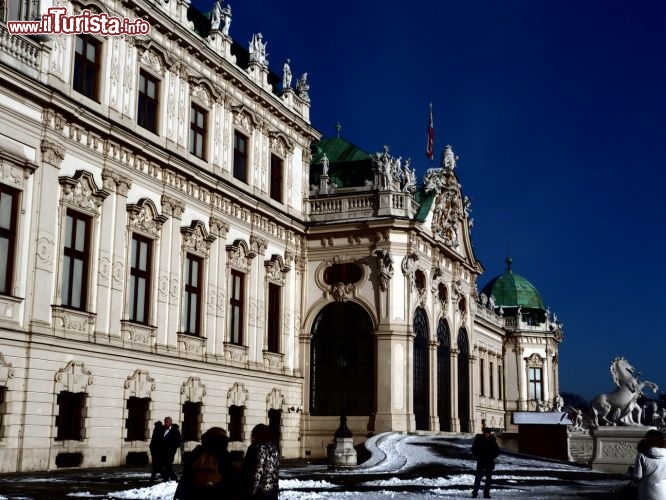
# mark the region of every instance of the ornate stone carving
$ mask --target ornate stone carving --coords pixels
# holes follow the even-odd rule
[[[277,388],[273,388],[266,398],[267,410],[281,410],[283,405],[285,405],[285,399],[281,391]]]
[[[393,259],[390,251],[382,249],[376,249],[373,254],[377,257],[379,277],[379,284],[380,290],[385,291],[388,289],[389,282],[393,275],[394,270],[393,265]]]
[[[156,52],[151,49],[147,49],[149,50],[145,50],[141,56],[141,64],[157,73],[158,75],[163,76],[165,71],[165,66],[160,57]]]
[[[109,191],[117,190],[119,195],[127,196],[127,194],[132,185],[132,181],[128,176],[124,176],[113,170],[107,167],[105,167],[102,172],[102,178],[104,182],[104,188]]]
[[[0,352],[0,386],[7,386],[8,380],[14,378],[14,369],[12,364],[5,359],[4,354]]]
[[[137,369],[132,375],[127,377],[124,386],[127,391],[127,395],[142,398],[150,398],[152,391],[154,391],[156,387],[154,378],[150,377],[148,371]]]
[[[57,142],[48,140],[44,139],[46,140],[42,140],[40,149],[42,154],[42,160],[46,163],[55,167],[60,168],[65,155],[65,149],[63,145]]]
[[[150,346],[154,344],[156,333],[156,329],[153,327],[142,325],[130,322],[123,321],[121,324],[121,328],[125,335],[124,336],[125,340],[137,344],[148,346]]]
[[[211,99],[209,91],[201,83],[197,84],[191,83],[190,88],[192,97],[196,98],[198,100],[205,105],[207,109],[211,107]]]
[[[158,238],[162,226],[168,217],[159,214],[154,204],[150,199],[142,198],[135,204],[127,205],[128,219],[128,228],[132,231],[138,232],[153,238]]]
[[[203,402],[203,398],[206,394],[206,387],[201,382],[201,378],[191,376],[184,382],[181,388],[181,394],[185,401],[194,402]]]
[[[185,209],[185,205],[183,201],[173,197],[166,195],[162,195],[161,198],[162,210],[165,215],[171,216],[177,219],[180,219]]]
[[[100,208],[105,198],[109,195],[108,191],[98,189],[91,173],[84,171],[78,171],[74,177],[60,177],[59,182],[63,190],[62,201],[67,204],[83,210],[96,216],[100,215]]]
[[[227,394],[227,406],[247,406],[247,402],[249,398],[249,391],[245,387],[245,385],[240,383],[236,382],[229,390]]]
[[[416,280],[415,282],[416,277],[415,275],[418,268],[419,257],[416,253],[412,253],[405,256],[402,261],[401,265],[401,269],[404,276],[411,282],[412,286],[415,286]]]
[[[65,367],[60,369],[55,375],[55,383],[61,391],[76,392],[87,392],[87,387],[93,384],[93,380],[92,373],[86,369],[84,362],[70,361]]]
[[[265,261],[264,265],[266,270],[266,276],[268,280],[272,282],[281,286],[284,286],[285,282],[285,273],[289,271],[289,267],[285,267],[282,257],[276,254],[273,254],[270,260]]]
[[[244,240],[237,240],[231,245],[227,245],[226,250],[228,254],[228,261],[230,266],[243,272],[249,272],[250,268],[250,260],[256,256],[256,253],[251,252],[247,244]]]
[[[183,248],[188,251],[198,254],[205,257],[208,257],[212,242],[215,241],[215,237],[208,233],[203,222],[199,221],[193,221],[190,226],[181,228],[181,233],[183,240]]]
[[[40,269],[48,271],[52,269],[54,253],[54,241],[50,235],[40,235],[37,241],[36,250],[37,259],[36,262],[36,267]]]
[[[340,302],[345,302],[352,297],[355,288],[354,284],[337,283],[330,286],[329,292],[335,301]]]
[[[268,245],[268,243],[266,239],[255,235],[251,235],[249,241],[250,239],[250,248],[254,255],[259,254],[263,256]]]

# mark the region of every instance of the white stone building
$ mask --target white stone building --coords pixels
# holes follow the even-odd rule
[[[340,138],[326,139],[310,124],[307,75],[303,75],[292,90],[290,70],[278,92],[277,76],[269,71],[260,33],[246,51],[229,38],[229,20],[196,13],[187,0],[170,2],[90,0],[57,1],[70,14],[90,13],[145,20],[153,27],[147,35],[10,35],[7,22],[46,13],[51,3],[44,1],[0,4],[0,472],[117,465],[145,460],[152,422],[170,415],[183,431],[185,452],[195,446],[203,430],[216,424],[229,429],[232,451],[244,451],[253,425],[267,422],[278,436],[283,457],[323,456],[337,426],[342,403],[356,442],[382,430],[476,432],[483,424],[510,429],[510,412],[549,404],[557,392],[557,348],[562,332],[540,305],[527,323],[518,306],[533,307],[531,302],[496,303],[476,290],[482,269],[471,249],[467,198],[462,195],[455,175],[456,157],[447,146],[440,169],[432,169],[417,186],[414,170],[385,151],[370,156]]]

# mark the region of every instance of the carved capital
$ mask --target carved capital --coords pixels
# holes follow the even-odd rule
[[[162,195],[161,199],[162,209],[164,213],[177,219],[180,219],[185,209],[185,205],[183,201],[168,195]]]
[[[104,188],[110,191],[114,191],[117,189],[118,194],[126,196],[132,185],[132,180],[128,177],[120,174],[114,170],[107,167],[105,167],[102,172],[102,177],[104,184]]]
[[[210,231],[212,235],[218,238],[224,238],[227,236],[230,226],[227,222],[215,217],[210,217],[209,221]]]
[[[60,168],[65,155],[65,148],[62,144],[52,141],[46,139],[41,141],[41,146],[42,160],[46,163],[55,167]]]

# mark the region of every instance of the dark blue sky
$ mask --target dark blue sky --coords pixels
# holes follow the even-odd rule
[[[615,356],[624,355],[648,379],[665,386],[665,320],[658,312],[666,309],[666,275],[661,259],[666,253],[664,227],[666,175],[666,3],[659,1],[566,0],[536,1],[413,0],[409,2],[352,0],[334,2],[234,0],[230,35],[246,46],[253,32],[263,32],[271,69],[280,74],[283,59],[290,58],[294,79],[307,70],[311,89],[311,122],[326,136],[335,135],[334,123],[342,122],[342,136],[372,154],[388,144],[394,156],[411,157],[421,175],[430,164],[424,154],[429,102],[433,104],[436,158],[445,144],[451,144],[460,158],[457,171],[465,194],[472,198],[473,238],[476,254],[486,270],[479,282],[480,288],[504,270],[507,253],[514,259],[513,270],[531,281],[564,325],[565,337],[560,349],[560,389],[590,397],[613,388],[608,366]],[[212,0],[194,1],[202,11],[209,10]]]

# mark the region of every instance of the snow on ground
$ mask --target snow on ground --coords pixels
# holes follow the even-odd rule
[[[366,444],[373,457],[357,467],[342,471],[331,471],[324,465],[310,465],[282,469],[280,483],[280,500],[344,500],[353,497],[369,500],[444,498],[450,499],[469,498],[474,478],[475,462],[469,454],[471,439],[448,438],[437,436],[386,433],[370,438]],[[611,492],[617,489],[619,483],[617,478],[600,479],[589,476],[589,470],[583,467],[562,462],[541,460],[514,454],[501,454],[494,479],[502,482],[501,487],[493,488],[493,497],[506,499],[525,498],[533,499],[576,498],[578,489],[582,491]],[[155,500],[172,500],[176,487],[175,481],[149,487],[135,488],[98,495],[84,492],[70,493],[70,497]],[[410,475],[421,467],[428,467],[431,472],[439,466],[445,471],[458,471],[437,476]],[[135,484],[137,475],[146,478],[145,473],[126,473],[128,485]],[[567,480],[559,479],[557,473],[566,473]],[[334,484],[337,479],[343,484]]]

